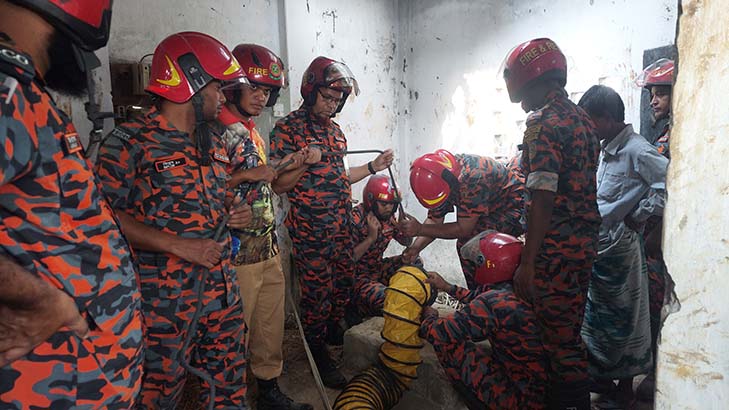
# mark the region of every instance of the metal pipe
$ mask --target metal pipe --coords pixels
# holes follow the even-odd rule
[[[352,154],[371,154],[375,153],[379,154],[383,154],[385,152],[383,150],[371,149],[366,150],[350,150],[338,152],[328,151],[323,151],[322,154],[323,157],[332,156],[344,156]],[[398,209],[400,214],[399,219],[405,218],[405,214],[404,209],[402,204],[402,200],[390,165],[387,167],[393,188],[394,189],[398,204]]]

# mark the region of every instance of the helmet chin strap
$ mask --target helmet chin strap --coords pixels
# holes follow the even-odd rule
[[[195,114],[195,118],[196,148],[198,152],[201,166],[209,166],[211,162],[210,156],[211,140],[210,130],[207,122],[204,117],[204,113],[203,108],[204,104],[203,99],[200,93],[196,93],[191,99]]]

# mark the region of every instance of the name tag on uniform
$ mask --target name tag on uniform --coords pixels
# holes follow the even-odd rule
[[[216,151],[213,155],[214,159],[224,163],[229,164],[230,162],[230,160],[228,156],[224,154],[217,152]]]
[[[64,135],[64,143],[66,150],[67,154],[71,154],[82,151],[83,147],[80,139],[77,133],[70,133]]]
[[[186,165],[186,157],[177,157],[179,158],[174,158],[167,160],[155,161],[155,168],[158,172],[162,172],[168,170],[180,167]]]

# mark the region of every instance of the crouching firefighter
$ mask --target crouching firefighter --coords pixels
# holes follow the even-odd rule
[[[355,281],[351,298],[351,308],[346,310],[345,317],[349,325],[359,323],[363,317],[381,315],[385,296],[385,290],[391,276],[404,264],[401,256],[383,258],[385,251],[393,239],[404,246],[409,246],[412,241],[412,237],[407,237],[398,229],[395,211],[401,197],[394,189],[388,177],[384,175],[373,175],[368,180],[363,192],[363,202],[352,209],[352,235],[354,244],[355,274]]]
[[[106,193],[136,254],[141,287],[146,346],[145,371],[139,409],[174,409],[181,394],[188,368],[203,379],[202,403],[209,404],[211,381],[216,389],[214,409],[245,409],[245,325],[239,290],[229,258],[231,239],[227,229],[215,240],[217,228],[225,219],[231,228],[245,228],[251,219],[250,207],[233,204],[226,207],[226,167],[230,161],[218,135],[211,134],[208,122],[216,119],[225,101],[220,83],[245,82],[244,73],[228,49],[216,39],[202,33],[182,32],[168,37],[159,44],[154,54],[148,91],[157,97],[156,106],[146,116],[121,125],[114,130],[100,149],[97,170]]]
[[[440,362],[449,378],[470,409],[516,410],[545,408],[546,374],[547,358],[541,339],[541,330],[531,306],[515,295],[512,286],[513,275],[520,261],[522,243],[512,236],[494,231],[485,231],[467,242],[461,249],[461,255],[476,266],[475,279],[477,286],[473,291],[449,284],[438,273],[430,272],[428,282],[436,289],[447,292],[465,305],[462,309],[447,317],[439,318],[436,310],[430,307],[423,309],[420,335],[432,344]],[[492,349],[478,344],[487,339]]]

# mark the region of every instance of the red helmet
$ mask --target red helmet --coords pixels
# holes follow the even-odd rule
[[[369,178],[367,183],[363,190],[363,204],[365,212],[368,212],[372,211],[379,219],[386,219],[393,215],[378,215],[378,211],[374,201],[378,201],[390,203],[398,203],[401,197],[398,191],[396,192],[391,183],[389,177],[382,175],[374,175]]]
[[[323,87],[335,89],[344,93],[340,104],[335,112],[335,114],[341,111],[349,95],[354,91],[354,95],[359,95],[359,86],[353,74],[345,64],[325,57],[319,56],[313,60],[305,71],[303,75],[301,86],[301,94],[304,101],[305,105],[312,106],[316,101],[316,94],[319,88]]]
[[[469,240],[460,250],[462,257],[476,264],[475,280],[478,285],[485,285],[512,280],[515,271],[519,265],[523,245],[518,239],[510,235],[491,230],[487,230]]]
[[[267,48],[256,44],[239,44],[232,52],[234,56],[239,62],[249,81],[254,84],[258,84],[271,87],[272,91],[266,104],[267,107],[271,107],[276,103],[281,88],[286,88],[288,85],[287,79],[285,75],[283,62],[277,55]]]
[[[224,81],[228,84],[247,82],[245,75],[238,62],[224,45],[209,35],[197,32],[181,32],[170,36],[163,40],[157,47],[153,57],[149,84],[146,91],[173,102],[178,103],[184,103],[209,83],[214,80]]]
[[[460,173],[460,165],[453,154],[448,151],[443,149],[439,149],[433,153],[423,155],[415,160],[412,164],[410,170],[410,181],[411,187],[418,200],[424,207],[429,209],[438,207],[444,203],[448,198],[453,190],[457,190]]]
[[[104,46],[108,43],[112,9],[112,0],[10,0],[14,3],[34,11],[42,16],[47,20],[57,29],[63,33],[78,46],[88,51],[94,51]]]
[[[545,38],[540,38],[525,42],[515,47],[508,55],[503,65],[503,75],[511,101],[517,103],[523,100],[523,91],[533,80],[558,80],[563,87],[566,85],[567,71],[566,57],[552,40]]]
[[[673,60],[663,58],[658,60],[646,67],[636,80],[636,85],[649,89],[653,86],[658,85],[665,85],[672,86],[673,82],[674,67],[675,65]]]

